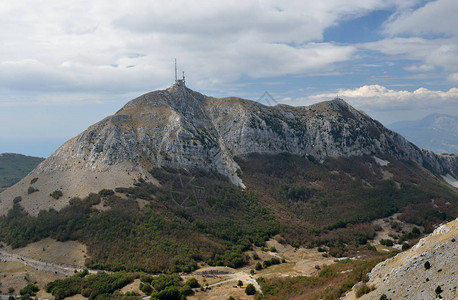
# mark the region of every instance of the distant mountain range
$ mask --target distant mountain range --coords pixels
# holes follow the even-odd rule
[[[10,187],[16,183],[24,177],[31,171],[40,163],[45,159],[43,158],[36,157],[21,155],[23,154],[6,153],[2,153],[0,156],[0,189]]]
[[[424,148],[431,150],[437,153],[451,153],[458,154],[458,116],[454,116],[443,114],[431,114],[420,120],[412,121],[400,121],[387,126],[388,128],[399,133],[418,146]]]

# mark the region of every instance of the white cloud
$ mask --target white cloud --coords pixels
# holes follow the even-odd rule
[[[419,88],[413,91],[389,89],[383,86],[377,85],[366,85],[353,89],[340,89],[334,93],[325,93],[313,95],[306,98],[297,99],[289,103],[300,104],[308,104],[332,99],[337,96],[344,99],[345,101],[359,109],[373,111],[402,111],[409,110],[438,108],[447,106],[454,107],[456,112],[458,109],[458,88],[452,88],[447,91],[437,91],[424,88]]]
[[[417,37],[401,38],[397,37],[364,44],[362,47],[372,50],[379,51],[394,58],[421,61],[426,68],[440,67],[446,70],[458,70],[458,39],[453,38],[447,39],[428,39]]]
[[[385,26],[385,33],[386,33],[392,36],[404,34],[413,34],[417,35],[428,34],[438,34],[458,36],[458,26],[456,26],[456,13],[458,10],[458,1],[454,0],[439,0],[427,2],[424,6],[414,10],[407,10],[397,15],[388,22]]]
[[[31,1],[8,1],[1,4],[0,17],[0,90],[77,91],[111,90],[115,91],[138,90],[162,87],[171,83],[173,74],[173,58],[178,57],[180,67],[186,70],[195,83],[207,86],[212,83],[233,81],[241,76],[262,77],[309,72],[329,72],[334,70],[334,64],[351,59],[356,51],[356,47],[321,42],[324,30],[339,23],[343,19],[363,15],[373,10],[397,6],[396,1],[371,0],[333,1],[281,1],[277,0],[261,1],[183,1],[133,1],[109,0],[88,1],[76,0],[70,1],[44,0],[39,2]]]
[[[388,38],[363,45],[363,48],[379,51],[387,55],[392,59],[410,60],[420,62],[403,68],[412,72],[425,72],[432,71],[438,68],[453,72],[458,70],[458,26],[456,26],[456,13],[458,10],[458,1],[454,0],[438,0],[436,1],[426,1],[423,6],[413,9],[409,7],[404,9],[400,9],[388,20],[384,24],[383,32]]]
[[[404,69],[408,71],[417,72],[425,72],[434,70],[435,68],[433,65],[423,64],[419,65],[413,65],[405,67]]]
[[[458,73],[451,73],[447,78],[448,81],[453,82],[458,82]]]

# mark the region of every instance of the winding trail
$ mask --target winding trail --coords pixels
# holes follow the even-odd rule
[[[0,261],[18,262],[27,266],[34,267],[37,271],[52,272],[56,274],[61,274],[67,276],[71,276],[78,272],[83,271],[84,267],[66,264],[51,262],[33,258],[8,252],[4,250],[0,250]],[[253,284],[258,293],[262,294],[262,290],[260,286],[254,278],[254,277],[249,274],[249,269],[244,269],[235,273],[215,274],[211,275],[213,276],[222,278],[223,280],[209,285],[206,287],[214,287],[229,282],[238,282],[239,280]],[[96,273],[102,270],[87,269],[89,273]],[[150,299],[146,297],[142,299]]]
[[[24,256],[8,252],[4,250],[0,250],[0,261],[4,261],[17,262],[24,264],[24,265],[32,267],[39,271],[52,272],[56,274],[62,274],[67,276],[71,276],[75,274],[75,272],[79,272],[86,268],[83,267],[46,261],[45,261]],[[98,270],[87,270],[91,273],[97,273]]]

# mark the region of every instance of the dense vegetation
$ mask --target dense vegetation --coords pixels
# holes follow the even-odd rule
[[[220,265],[239,267],[245,264],[248,258],[243,252],[250,249],[253,244],[263,246],[266,239],[278,232],[278,227],[268,210],[261,206],[253,195],[224,181],[212,174],[200,173],[196,176],[183,171],[159,169],[152,171],[162,184],[160,189],[150,183],[140,180],[135,187],[117,189],[118,192],[125,193],[124,198],[105,189],[98,194],[92,194],[82,200],[75,198],[70,201],[70,205],[58,212],[54,210],[41,211],[37,217],[32,217],[25,213],[18,201],[6,216],[0,219],[0,238],[17,248],[49,236],[61,241],[70,240],[78,240],[88,245],[91,258],[87,263],[88,267],[113,270],[139,270],[151,272],[188,272],[197,268],[197,262],[202,261],[210,265]],[[101,202],[112,209],[102,212],[91,207]],[[140,209],[136,197],[147,200],[146,206]],[[181,184],[192,181],[192,185]],[[205,193],[197,195],[203,188]]]
[[[426,232],[432,230],[434,224],[447,220],[453,220],[458,214],[458,199],[457,192],[443,183],[428,172],[413,162],[397,161],[383,168],[390,179],[385,178],[383,173],[372,157],[330,158],[320,164],[311,157],[300,157],[288,154],[281,154],[276,156],[253,155],[246,159],[239,159],[238,162],[242,169],[244,182],[263,204],[272,210],[283,229],[282,233],[288,242],[294,245],[303,245],[314,246],[325,245],[331,248],[330,254],[338,256],[343,255],[347,245],[363,245],[376,234],[374,228],[369,222],[377,218],[386,217],[397,212],[402,212],[401,219],[426,227]],[[394,161],[391,157],[386,159]]]
[[[19,181],[24,177],[38,165],[44,159],[42,158],[34,157],[17,154],[8,153],[0,154],[0,190],[7,187],[11,186]]]
[[[289,243],[295,246],[323,246],[329,250],[329,254],[337,257],[345,255],[348,248],[363,245],[376,234],[370,220],[388,216],[396,212],[402,212],[401,218],[425,227],[428,233],[433,224],[456,217],[458,213],[457,193],[417,165],[410,162],[396,162],[383,169],[391,174],[388,180],[371,157],[329,159],[321,164],[312,158],[282,154],[273,156],[257,155],[238,160],[241,167],[240,173],[248,189],[243,190],[230,184],[219,175],[196,170],[189,171],[163,168],[154,169],[150,172],[160,183],[160,187],[141,179],[132,187],[118,188],[114,191],[105,189],[82,200],[75,198],[70,201],[70,205],[58,212],[54,210],[43,211],[36,217],[28,216],[21,207],[21,201],[16,201],[12,210],[5,216],[0,218],[0,239],[17,248],[46,237],[51,237],[60,241],[77,240],[87,244],[90,258],[86,266],[99,269],[156,272],[188,272],[196,269],[198,262],[235,267],[240,267],[248,262],[248,257],[243,253],[254,245],[262,246],[267,239],[278,233]],[[413,232],[402,237],[403,241],[418,237],[418,232]],[[102,211],[96,210],[93,206],[100,203],[110,209]]]
[[[141,281],[140,288],[146,295],[151,295],[151,299],[163,300],[168,299],[187,299],[185,297],[193,294],[192,288],[199,287],[199,284],[194,277],[184,283],[181,277],[175,274],[171,275],[160,275],[154,277],[148,274],[132,273],[128,273],[123,271],[110,274],[104,273],[90,274],[85,270],[68,278],[56,280],[47,284],[46,291],[52,294],[56,300],[64,299],[73,295],[80,294],[90,299],[110,299],[117,298],[121,299],[127,296],[136,296],[128,299],[139,299],[138,294],[132,293],[121,294],[120,289],[134,281],[138,277]]]

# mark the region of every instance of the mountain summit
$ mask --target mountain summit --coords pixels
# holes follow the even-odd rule
[[[13,206],[12,199],[19,196],[26,200],[20,204],[34,216],[42,209],[54,208],[59,210],[68,204],[71,197],[84,197],[91,192],[96,192],[102,189],[133,185],[139,178],[155,181],[148,171],[155,167],[190,168],[199,168],[224,175],[233,184],[243,187],[244,183],[239,176],[240,168],[235,159],[255,153],[270,154],[289,153],[320,161],[328,157],[372,156],[414,161],[437,174],[458,177],[458,157],[451,155],[439,155],[420,149],[395,132],[391,131],[365,114],[355,109],[339,98],[305,107],[294,107],[286,105],[267,106],[248,100],[233,97],[215,98],[203,95],[188,88],[183,84],[177,83],[167,89],[147,93],[129,102],[115,114],[91,126],[87,130],[66,142],[22,181],[0,194],[0,211],[3,215]],[[49,196],[55,191],[61,191],[63,195],[57,200]]]

